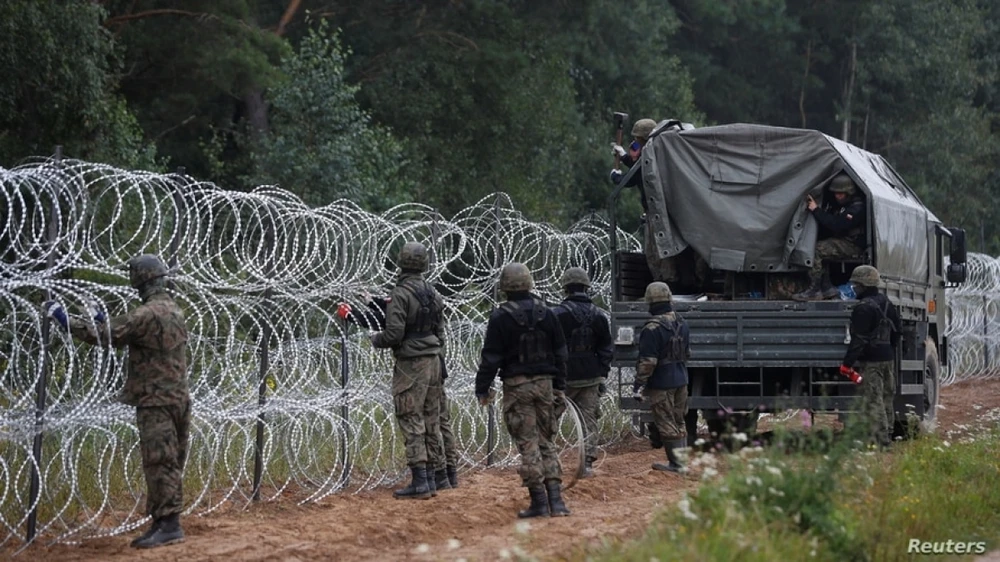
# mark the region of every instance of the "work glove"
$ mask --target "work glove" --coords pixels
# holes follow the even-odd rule
[[[63,307],[54,301],[47,301],[42,305],[46,315],[56,321],[61,326],[63,330],[68,330],[69,326],[68,317]]]
[[[99,304],[96,302],[88,302],[85,306],[87,313],[93,320],[97,324],[102,324],[106,321],[106,317],[105,313],[101,310]]]
[[[621,170],[616,169],[612,169],[609,176],[612,182],[617,185],[622,180],[623,174]]]
[[[863,377],[859,372],[852,368],[846,365],[842,364],[839,369],[840,374],[846,377],[850,380],[855,384],[861,384],[863,381]]]
[[[633,384],[633,398],[638,402],[643,402],[643,398],[642,391],[643,385]]]
[[[623,157],[627,154],[625,148],[618,144],[612,142],[611,146],[613,155],[617,155],[619,157]]]
[[[345,302],[340,302],[337,307],[336,313],[339,318],[346,321],[351,313],[352,309],[351,305]]]

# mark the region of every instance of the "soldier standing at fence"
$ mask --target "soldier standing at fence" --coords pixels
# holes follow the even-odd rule
[[[579,267],[570,267],[564,273],[561,281],[566,297],[554,311],[558,317],[567,342],[568,352],[566,394],[579,408],[584,424],[586,456],[584,477],[591,477],[593,463],[596,459],[597,422],[600,416],[600,397],[606,393],[605,381],[608,374],[613,353],[613,344],[608,321],[586,293],[591,284],[586,271]]]
[[[181,310],[167,290],[166,281],[168,269],[158,256],[146,254],[129,260],[130,283],[139,293],[143,304],[127,314],[111,318],[108,323],[103,312],[93,312],[93,322],[68,317],[64,309],[53,301],[45,304],[48,315],[78,338],[88,343],[121,347],[128,346],[127,378],[120,399],[126,404],[135,406],[141,456],[147,488],[147,514],[153,518],[151,528],[130,543],[132,547],[151,548],[184,541],[184,534],[179,522],[179,516],[183,508],[182,485],[183,470],[187,453],[191,406],[187,382],[187,331]]]
[[[900,334],[900,317],[897,308],[891,303],[886,295],[879,292],[880,275],[877,269],[868,265],[862,265],[855,268],[850,279],[861,302],[852,311],[850,326],[851,340],[841,366],[841,372],[848,372],[856,366],[863,378],[861,384],[861,420],[870,439],[884,447],[889,446],[894,418],[894,401],[896,381],[894,360]]]
[[[422,277],[428,266],[428,249],[418,242],[407,242],[399,252],[398,261],[401,272],[388,300],[384,330],[370,336],[374,348],[391,348],[396,359],[392,381],[392,392],[396,417],[404,438],[407,461],[412,477],[410,485],[393,493],[397,499],[426,499],[436,494],[434,471],[446,467],[439,424],[442,384],[442,377],[440,369],[444,343],[443,300],[436,290]]]
[[[654,463],[652,469],[679,473],[684,468],[677,456],[675,449],[685,447],[686,433],[684,418],[687,412],[688,386],[688,374],[686,364],[690,354],[688,325],[672,308],[672,293],[665,283],[655,282],[648,285],[644,296],[652,318],[644,325],[639,338],[639,353],[633,390],[638,395],[643,387],[642,400],[649,402],[656,427],[665,447],[668,464]]]
[[[529,509],[518,512],[520,518],[570,515],[561,497],[561,469],[556,448],[552,440],[557,421],[554,403],[565,388],[567,351],[564,336],[557,317],[541,300],[530,293],[534,286],[530,272],[524,264],[513,262],[502,268],[498,287],[507,295],[507,300],[491,314],[488,322],[474,390],[481,405],[489,404],[492,384],[499,371],[503,386],[503,413],[506,426],[520,453],[522,462],[519,472],[524,486],[528,488],[531,501]]]
[[[434,480],[436,490],[458,488],[457,470],[458,462],[457,444],[451,427],[450,404],[444,385],[448,377],[445,358],[442,350],[440,371],[442,380],[442,390],[440,394],[440,406],[439,427],[443,442],[444,454],[446,465],[443,469],[435,466]],[[340,318],[366,329],[375,330],[381,330],[385,320],[385,312],[388,305],[389,299],[385,297],[374,297],[365,292],[362,296],[369,311],[355,313],[349,304],[342,302],[338,305],[337,313]],[[428,472],[428,479],[432,476]]]

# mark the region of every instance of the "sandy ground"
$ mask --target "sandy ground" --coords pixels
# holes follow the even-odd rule
[[[292,499],[183,519],[187,541],[170,547],[141,552],[128,547],[131,535],[90,540],[78,545],[33,545],[20,554],[18,559],[68,562],[99,560],[201,561],[206,560],[255,561],[397,560],[442,561],[502,559],[504,550],[512,554],[521,551],[546,560],[578,559],[587,546],[639,537],[657,509],[674,504],[683,492],[699,485],[696,477],[654,473],[649,464],[661,460],[663,452],[649,450],[647,443],[629,439],[600,461],[596,478],[581,481],[564,495],[573,516],[518,522],[514,512],[527,506],[527,495],[513,469],[464,471],[459,489],[440,492],[439,497],[424,501],[395,501],[390,489],[332,496],[317,503],[298,506]],[[938,430],[944,432],[958,424],[971,424],[980,413],[1000,406],[1000,380],[967,382],[943,388]],[[995,552],[981,560],[1000,561],[1000,553]]]

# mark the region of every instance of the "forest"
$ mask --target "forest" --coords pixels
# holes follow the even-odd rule
[[[9,169],[28,158],[50,155],[58,144],[67,156],[128,168],[170,172],[183,166],[187,174],[237,191],[274,183],[316,206],[346,197],[375,212],[409,200],[428,204],[448,217],[492,192],[507,192],[529,219],[565,226],[607,205],[614,111],[628,112],[631,120],[676,118],[701,126],[741,122],[816,129],[884,156],[946,224],[966,227],[971,250],[998,254],[1000,239],[1000,2],[989,0],[437,0],[1,0],[0,5],[0,165]]]

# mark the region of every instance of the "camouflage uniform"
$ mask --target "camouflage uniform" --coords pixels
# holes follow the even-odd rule
[[[91,323],[75,318],[69,319],[69,329],[74,336],[90,344],[128,347],[127,377],[119,401],[137,408],[136,415],[143,469],[147,487],[146,512],[155,522],[148,532],[134,541],[132,546],[149,547],[175,542],[184,538],[176,519],[183,509],[183,471],[187,455],[191,412],[191,404],[187,382],[188,356],[187,346],[188,334],[181,309],[166,290],[166,269],[157,256],[145,255],[130,260],[132,285],[138,289],[143,303],[132,311],[104,322]],[[169,534],[154,537],[157,527],[163,527]],[[165,528],[164,521],[171,521]]]
[[[396,360],[392,383],[393,400],[397,419],[406,444],[407,463],[411,467],[426,464],[433,468],[444,468],[445,462],[439,424],[442,388],[439,356],[443,351],[444,334],[443,301],[435,289],[425,281],[421,273],[405,272],[399,276],[396,286],[391,292],[386,310],[385,329],[371,337],[375,348],[391,348]],[[421,308],[430,310],[428,319],[421,317]],[[429,306],[423,306],[420,298],[429,299]]]
[[[859,422],[865,426],[865,431],[873,441],[882,445],[889,445],[895,416],[894,409],[894,400],[896,384],[895,367],[895,352],[901,330],[900,317],[897,309],[878,288],[879,273],[873,266],[864,265],[856,267],[850,280],[855,286],[860,302],[853,309],[850,322],[851,340],[842,364],[852,368],[856,365],[863,376],[860,390],[861,400]]]
[[[824,266],[825,259],[860,257],[866,244],[866,206],[853,181],[847,174],[843,172],[834,177],[829,188],[831,199],[822,206],[818,206],[810,212],[820,226],[810,272],[810,286],[806,290],[796,294],[793,298],[801,301],[834,298],[839,294],[839,290],[831,284],[829,273]],[[836,200],[836,194],[847,194],[847,198],[842,204]]]
[[[586,475],[588,475],[596,458],[597,423],[600,417],[600,404],[601,390],[608,374],[613,353],[613,344],[608,320],[593,303],[585,291],[590,287],[589,275],[580,267],[571,267],[564,272],[561,284],[567,296],[554,310],[567,340],[568,353],[566,397],[575,403],[580,412],[584,428],[585,440]]]
[[[690,339],[687,323],[672,310],[670,288],[663,282],[653,282],[647,288],[645,299],[652,317],[644,326],[639,336],[639,355],[636,366],[636,376],[633,388],[637,393],[642,387],[644,399],[649,402],[655,425],[666,449],[669,465],[653,464],[654,469],[676,472],[682,468],[674,450],[683,447],[686,441],[686,428],[684,419],[687,412],[688,384],[689,380],[686,363],[690,355]]]
[[[508,300],[491,313],[487,326],[475,386],[475,393],[481,403],[486,403],[498,372],[503,382],[503,407],[506,426],[521,455],[519,474],[531,497],[531,506],[517,515],[522,518],[555,515],[570,515],[561,497],[561,468],[552,437],[556,427],[555,402],[560,399],[566,384],[567,351],[565,338],[557,317],[542,301],[528,292],[534,287],[529,270],[523,264],[512,263],[502,268],[499,288],[506,293]]]

